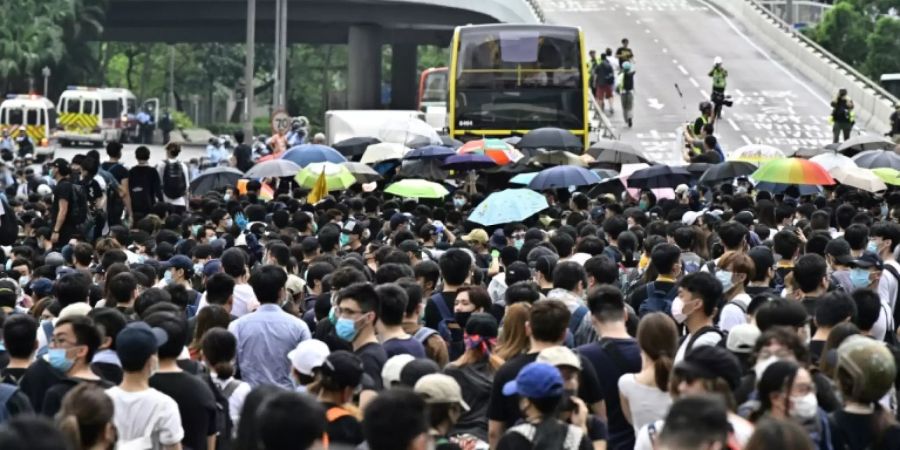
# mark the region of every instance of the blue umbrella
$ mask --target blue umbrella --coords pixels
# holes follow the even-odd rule
[[[508,189],[490,195],[472,211],[467,220],[486,226],[490,226],[523,221],[529,217],[547,208],[548,204],[544,196],[529,189]]]
[[[765,182],[760,182],[755,186],[758,191],[767,191],[775,193],[783,193],[792,185],[779,183]],[[818,185],[793,185],[798,187],[800,195],[814,195],[822,192],[822,187]]]
[[[595,173],[585,168],[574,166],[557,166],[543,170],[529,183],[528,188],[535,190],[541,190],[559,188],[567,188],[571,186],[582,186],[595,184],[600,182],[601,178]]]
[[[292,161],[301,167],[304,167],[312,163],[323,162],[330,162],[338,164],[348,160],[336,150],[328,146],[317,144],[303,144],[291,148],[282,155],[280,159],[286,159]]]
[[[474,170],[492,167],[497,165],[495,161],[489,157],[484,155],[469,153],[466,154],[450,156],[444,162],[441,168],[453,170]]]
[[[530,173],[522,173],[517,175],[510,179],[509,184],[516,184],[523,185],[527,186],[538,174],[538,172],[532,172]]]
[[[455,155],[456,153],[452,148],[444,146],[432,145],[427,146],[415,149],[406,154],[403,159],[406,160],[431,159],[443,159]]]

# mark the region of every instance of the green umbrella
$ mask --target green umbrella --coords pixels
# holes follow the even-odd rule
[[[402,197],[421,198],[442,198],[449,194],[449,191],[441,184],[421,179],[407,179],[394,183],[387,187],[384,192]]]
[[[313,188],[320,175],[324,172],[328,191],[342,190],[346,189],[356,183],[357,179],[345,166],[329,162],[322,162],[320,163],[312,163],[302,169],[295,177],[295,179],[299,185],[309,188]]]

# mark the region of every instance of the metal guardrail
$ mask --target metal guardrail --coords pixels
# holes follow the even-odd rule
[[[589,108],[591,131],[591,133],[595,133],[597,139],[592,139],[592,142],[596,142],[599,138],[612,139],[616,140],[620,138],[615,128],[612,123],[600,107],[596,99],[593,95],[589,95],[590,101]]]

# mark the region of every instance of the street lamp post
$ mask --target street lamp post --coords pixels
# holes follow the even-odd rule
[[[48,81],[51,74],[51,71],[49,67],[45,66],[44,65],[41,72],[43,76],[43,82],[44,80],[43,89],[43,94],[45,97],[48,96]]]

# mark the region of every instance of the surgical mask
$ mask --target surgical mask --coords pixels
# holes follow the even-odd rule
[[[337,321],[336,311],[337,307],[332,307],[329,311],[328,318],[330,322],[334,325]]]
[[[465,198],[453,198],[453,203],[456,208],[461,208],[465,206],[466,202]]]
[[[672,316],[677,323],[681,324],[686,320],[687,316],[683,311],[684,307],[684,303],[681,298],[676,296],[672,303],[671,308],[671,312]]]
[[[753,369],[756,376],[757,383],[761,379],[764,372],[770,365],[779,359],[775,356],[770,356],[763,360],[757,361]]]
[[[164,271],[164,275],[163,279],[166,285],[170,285],[174,283],[173,275],[172,274],[170,270]]]
[[[468,321],[472,314],[472,312],[455,312],[454,317],[455,321],[460,327],[464,329]]]
[[[202,225],[198,224],[196,224],[192,226],[192,230],[191,232],[193,236],[197,236],[202,227]]]
[[[649,206],[649,202],[645,201],[646,200],[641,200],[639,203],[639,207],[642,211],[646,211],[647,210]]]
[[[196,263],[193,265],[194,273],[197,274],[201,274],[203,269],[204,265],[203,263]]]
[[[226,202],[230,201],[232,196],[230,196],[232,195],[227,193],[223,195],[223,200]]]
[[[343,318],[339,318],[335,325],[335,330],[338,337],[345,341],[350,342],[354,340],[358,333],[355,326],[355,322],[351,319]]]
[[[13,261],[13,259],[9,258],[11,259],[7,259],[5,263],[5,270],[7,271],[11,270]]]
[[[869,241],[867,247],[866,246],[866,251],[873,253],[878,254],[878,247],[876,242],[874,241]]]
[[[346,246],[349,244],[350,240],[350,236],[344,233],[341,233],[339,240],[340,244],[341,247]]]
[[[818,406],[816,394],[812,392],[802,396],[791,396],[791,406],[789,414],[792,418],[804,420],[814,418],[818,411]]]
[[[733,272],[729,271],[722,270],[718,270],[716,273],[716,277],[722,286],[723,292],[728,292],[734,285],[732,280],[733,276]]]
[[[234,222],[232,218],[230,218],[226,220],[226,222],[225,227],[230,229],[233,226]]]
[[[29,282],[30,281],[30,277],[26,276],[22,275],[24,276],[20,276],[18,280],[19,286],[24,288]]]
[[[515,239],[514,242],[514,247],[519,250],[523,247],[524,243],[524,239]]]
[[[53,349],[49,349],[47,353],[47,362],[55,369],[64,373],[68,372],[74,364],[74,360],[67,357],[67,349],[55,348]]]
[[[858,289],[862,288],[866,288],[870,283],[869,278],[869,273],[866,269],[853,268],[850,272],[850,277],[853,287]]]
[[[317,234],[318,230],[318,226],[316,222],[312,222],[312,232],[313,234]]]

